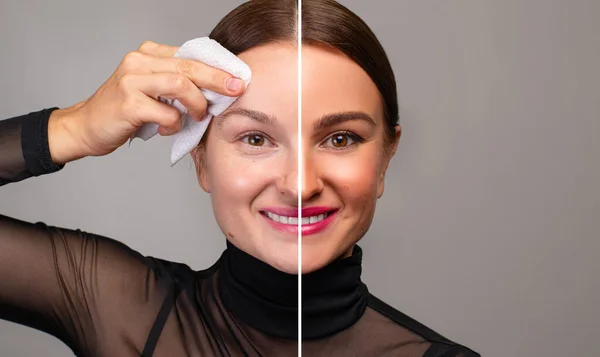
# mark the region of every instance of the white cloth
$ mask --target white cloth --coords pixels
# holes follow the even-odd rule
[[[171,164],[173,165],[190,152],[199,144],[212,118],[224,112],[238,98],[226,96],[206,89],[200,89],[208,101],[206,116],[199,122],[190,117],[186,108],[177,100],[159,99],[163,102],[173,106],[181,113],[182,127],[181,131],[173,135],[173,143],[171,151]],[[203,37],[188,41],[181,46],[174,57],[199,61],[213,67],[227,72],[238,78],[242,79],[247,87],[251,80],[251,71],[248,65],[217,42],[207,37]],[[137,136],[145,141],[158,134],[158,125],[153,123],[147,123],[136,131],[130,139],[130,143]]]

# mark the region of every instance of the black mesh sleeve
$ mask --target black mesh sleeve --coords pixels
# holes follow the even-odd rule
[[[8,183],[21,181],[30,177],[52,173],[60,170],[65,166],[56,164],[52,160],[48,144],[48,121],[51,113],[58,108],[51,108],[0,121],[0,186]]]
[[[79,230],[50,226],[40,222],[31,223],[0,214],[0,319],[31,327],[48,333],[62,340],[79,356],[117,356],[125,347],[140,355],[155,317],[166,295],[166,290],[147,258],[117,240]],[[63,167],[52,162],[48,145],[48,119],[54,108],[0,121],[0,184],[4,185],[57,171]]]

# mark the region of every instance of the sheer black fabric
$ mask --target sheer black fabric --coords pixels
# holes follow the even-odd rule
[[[63,341],[79,356],[190,356],[297,356],[297,277],[280,272],[228,243],[220,259],[208,270],[194,271],[186,265],[142,255],[116,240],[83,231],[49,226],[43,223],[31,223],[0,215],[0,318],[47,332]],[[375,357],[379,356],[470,357],[480,355],[467,348],[450,341],[372,296],[360,279],[362,252],[357,245],[351,257],[339,260],[316,272],[303,276],[303,356],[354,356]],[[48,147],[47,124],[51,109],[0,122],[0,186],[57,171],[63,167],[52,163]]]
[[[58,165],[52,162],[48,146],[48,122],[50,115],[56,108],[52,108],[9,119],[0,122],[0,185],[23,180],[29,177],[52,173],[63,168],[65,165]]]

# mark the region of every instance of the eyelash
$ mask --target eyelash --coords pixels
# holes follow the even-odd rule
[[[258,136],[262,137],[266,141],[267,141],[273,145],[272,140],[265,134],[261,132],[255,131],[252,132],[248,132],[243,134],[239,136],[239,140],[243,142],[246,146],[251,147],[252,150],[259,150],[265,147],[265,145],[261,146],[258,146],[252,145],[246,140],[253,136]]]
[[[337,136],[345,136],[353,142],[343,147],[337,147],[330,145],[329,147],[335,150],[345,150],[352,146],[362,143],[365,141],[362,137],[350,131],[342,131],[331,134],[325,141],[323,146],[328,146],[325,144]],[[262,137],[267,141],[272,144],[272,140],[265,134],[257,131],[249,132],[240,135],[239,140],[243,142],[247,146],[252,147],[253,150],[259,150],[265,147],[265,145],[261,146],[257,146],[249,144],[246,140],[253,136],[258,136]]]
[[[353,142],[343,147],[328,146],[331,148],[335,150],[347,150],[348,148],[353,146],[357,144],[364,143],[365,139],[358,135],[350,131],[342,131],[331,134],[325,141],[324,144],[325,147],[329,141],[338,136],[345,136],[352,140]]]

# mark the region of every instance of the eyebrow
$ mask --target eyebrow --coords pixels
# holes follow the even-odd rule
[[[368,122],[372,127],[377,125],[371,116],[364,112],[358,111],[349,111],[347,112],[342,112],[326,114],[317,119],[313,125],[315,131],[321,130],[325,128],[341,124],[348,121],[357,120],[362,120]],[[232,108],[227,110],[216,118],[221,119],[217,123],[218,127],[222,127],[227,118],[232,115],[242,115],[247,117],[262,124],[274,126],[277,120],[274,117],[262,112],[245,108]]]
[[[334,113],[327,114],[317,119],[314,124],[314,130],[316,131],[321,130],[325,128],[333,126],[338,125],[345,122],[355,120],[360,120],[368,122],[372,126],[376,126],[375,122],[371,116],[364,112],[358,111],[350,111],[346,112],[342,112]]]
[[[222,127],[227,118],[232,115],[242,115],[247,117],[262,124],[274,126],[277,120],[272,116],[271,116],[259,111],[243,108],[231,108],[220,115],[216,118],[223,120],[218,120],[217,125],[220,127]]]

